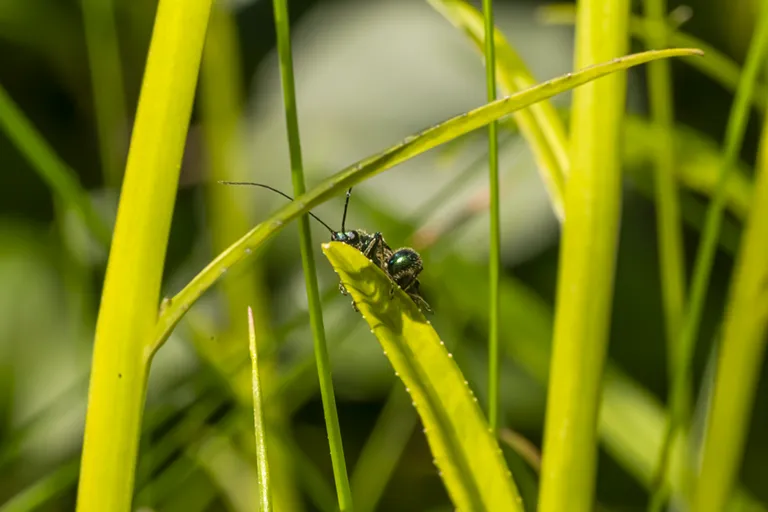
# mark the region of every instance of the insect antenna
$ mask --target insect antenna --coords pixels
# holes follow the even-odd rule
[[[345,224],[350,198],[352,188],[349,188],[346,194],[346,198],[343,213],[341,224],[341,233],[345,233],[346,232],[345,228]]]
[[[291,201],[295,200],[291,196],[275,188],[268,185],[254,182],[226,181],[219,181],[220,184],[229,185],[244,185],[260,187],[275,192]],[[320,223],[333,234],[337,232],[328,225],[328,224],[321,220],[321,219],[311,212],[307,212],[310,216]],[[347,195],[347,202],[349,200]],[[345,215],[346,213],[346,206],[345,208]]]

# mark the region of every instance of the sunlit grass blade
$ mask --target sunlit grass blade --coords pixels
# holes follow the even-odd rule
[[[437,466],[454,505],[461,510],[499,510],[522,511],[522,503],[495,438],[491,433],[474,396],[457,365],[434,330],[413,302],[398,286],[390,297],[392,283],[386,275],[360,252],[346,244],[333,242],[322,245],[324,252],[383,348],[398,377],[403,381],[421,418]]]
[[[96,329],[77,505],[79,511],[128,511],[131,507],[135,468],[148,373],[152,352],[148,347],[157,317],[163,268],[179,174],[211,4],[210,0],[183,3],[161,0],[158,7],[118,210],[116,225],[107,268]]]
[[[557,112],[549,101],[545,100],[513,114],[514,119],[531,150],[548,191],[554,212],[562,220],[564,216],[564,198],[565,182],[570,165],[565,127]],[[537,83],[525,64],[500,31],[496,29],[494,33],[494,40],[496,48],[495,63],[496,79],[505,94],[512,94],[533,86]],[[475,8],[462,0],[429,0],[430,4],[471,39],[479,49],[484,48],[486,38],[483,15]]]
[[[108,226],[100,217],[86,192],[79,183],[76,172],[63,162],[14,102],[2,86],[0,86],[0,125],[6,134],[62,203],[73,210],[88,228],[95,238],[102,246],[108,247],[111,235]]]
[[[768,5],[763,5],[750,46],[740,84],[737,90],[726,130],[723,165],[720,170],[717,188],[708,209],[694,268],[688,303],[673,366],[674,376],[669,394],[670,410],[671,415],[668,430],[660,457],[658,483],[663,483],[669,460],[670,447],[677,430],[687,425],[685,394],[691,385],[692,361],[697,340],[714,259],[716,253],[726,200],[726,187],[733,168],[737,162],[747,125],[755,83],[768,55]],[[691,491],[686,481],[683,491],[686,495]],[[660,488],[657,493],[662,494],[664,489]]]
[[[299,219],[300,250],[307,294],[310,324],[313,337],[320,390],[328,436],[331,459],[340,508],[342,512],[352,509],[352,499],[344,454],[333,385],[330,361],[327,348],[321,303],[316,273],[308,215],[303,215]],[[296,103],[288,9],[287,0],[273,0],[273,7],[277,37],[277,49],[280,67],[293,190],[295,197],[301,196],[305,191],[305,186],[298,120],[298,108]]]
[[[356,512],[374,512],[386,486],[393,473],[410,438],[419,420],[410,403],[410,398],[398,381],[390,392],[384,407],[377,420],[373,430],[361,452],[351,477],[351,482]]]
[[[498,132],[497,122],[493,121],[488,126],[489,148],[489,193],[490,197],[489,262],[489,280],[491,284],[489,296],[489,309],[490,313],[488,347],[489,356],[488,373],[488,420],[491,430],[495,435],[499,422],[499,337],[498,333],[500,317],[499,304],[499,283],[501,264],[500,196],[499,189]],[[492,0],[483,0],[484,33],[485,39],[484,51],[486,75],[487,102],[497,100],[496,85],[495,31]]]
[[[734,272],[733,282],[727,307],[708,428],[705,437],[700,474],[695,487],[693,510],[703,512],[722,510],[736,480],[744,448],[764,353],[768,325],[768,117],[766,116],[763,127],[752,212],[747,222]]]
[[[289,222],[350,187],[411,158],[532,104],[611,73],[661,58],[701,55],[696,49],[674,49],[639,53],[587,68],[546,82],[453,118],[407,138],[398,144],[380,153],[362,160],[340,171],[321,182],[314,188],[280,209],[268,220],[258,225],[223,252],[197,275],[187,286],[171,299],[166,301],[160,315],[149,351],[154,352],[167,338],[174,327],[193,303],[231,267],[262,248],[264,243],[274,236]]]
[[[730,57],[715,47],[696,37],[678,29],[669,23],[663,23],[647,18],[632,16],[629,27],[632,36],[645,41],[647,46],[653,46],[650,42],[656,33],[662,32],[666,38],[668,44],[677,47],[693,47],[698,48],[704,52],[704,58],[686,61],[687,64],[697,69],[717,82],[728,90],[735,91],[738,86],[741,73],[741,66]],[[546,23],[555,24],[573,24],[575,20],[575,9],[573,3],[567,4],[553,4],[544,6],[539,9],[540,18]],[[759,83],[755,87],[755,92],[752,100],[755,107],[761,110],[768,108],[768,85]]]
[[[252,366],[253,407],[254,415],[254,426],[257,461],[260,511],[268,512],[272,510],[269,466],[267,457],[266,430],[262,405],[262,397],[258,363],[258,356],[256,342],[256,330],[254,324],[252,311],[249,306],[248,311],[249,341],[249,348]]]
[[[108,186],[118,188],[121,181],[123,161],[123,149],[122,145],[128,124],[123,78],[116,26],[113,0],[81,0],[91,80],[91,87],[94,100],[98,138],[103,176]]]
[[[607,349],[621,208],[621,182],[620,147],[621,127],[625,106],[626,74],[617,74],[574,91],[571,124],[571,166],[565,200],[567,219],[563,226],[559,259],[552,360],[547,398],[539,504],[540,512],[585,512],[593,510],[600,389]],[[584,66],[623,54],[628,46],[627,26],[630,10],[629,0],[580,0],[577,8],[575,66]]]

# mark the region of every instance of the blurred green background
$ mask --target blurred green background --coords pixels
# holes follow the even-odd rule
[[[321,510],[334,502],[329,457],[308,328],[297,229],[287,228],[249,268],[235,268],[193,308],[156,359],[151,375],[134,506],[162,510],[246,510],[254,458],[249,448],[248,391],[236,370],[246,370],[245,303],[255,305],[261,321],[274,405],[285,462],[292,464],[296,509]],[[58,198],[3,127],[0,142],[0,505],[38,482],[36,511],[73,509],[93,334],[107,250]],[[298,105],[308,185],[427,126],[485,102],[482,60],[468,41],[425,3],[405,0],[329,1],[291,1]],[[264,0],[221,1],[210,27],[197,104],[190,128],[166,264],[165,295],[173,295],[215,255],[285,200],[260,189],[224,187],[218,179],[248,179],[291,191],[271,4]],[[71,0],[0,2],[0,85],[80,181],[106,225],[113,220],[156,4],[153,0],[113,0],[119,48],[119,74],[106,73],[113,86],[99,88],[108,108],[121,115],[100,126],[93,90],[82,2]],[[355,188],[347,226],[383,232],[391,246],[413,245],[425,256],[422,291],[437,313],[431,320],[453,351],[481,402],[485,396],[487,213],[484,133],[477,133],[416,159]],[[416,417],[376,340],[337,290],[337,281],[318,248],[328,233],[313,225],[345,454],[352,473],[358,462],[368,461],[357,482],[362,490],[383,485],[378,510],[451,510]],[[644,68],[630,72],[625,157],[626,181],[610,348],[611,361],[663,402],[668,392],[649,149],[654,132],[648,121]],[[546,355],[557,272],[557,224],[528,149],[512,130],[503,130],[500,156],[505,286],[524,291],[502,307],[503,333]],[[714,166],[734,93],[681,61],[672,61],[676,121],[688,131],[677,158]],[[571,70],[572,28],[544,24],[537,15],[544,2],[496,0],[497,23],[540,81]],[[681,28],[742,63],[760,0],[690,0],[692,16]],[[503,365],[503,423],[540,446],[546,390],[533,369],[508,356]],[[723,307],[741,221],[733,213],[726,221],[697,352],[696,379],[707,389],[707,362]],[[768,504],[768,383],[764,378],[759,388],[740,482],[760,501]],[[627,469],[601,451],[596,499],[609,510],[643,510],[648,494]],[[693,262],[706,196],[683,190],[688,269]],[[758,118],[753,116],[742,154],[746,174],[755,161]],[[342,198],[315,211],[331,226],[339,227]],[[535,475],[510,453],[512,472],[535,490]],[[361,456],[376,424],[385,421],[378,453]],[[390,459],[395,468],[390,478],[378,478]],[[568,96],[555,100],[567,116]],[[96,16],[94,41],[103,36]]]

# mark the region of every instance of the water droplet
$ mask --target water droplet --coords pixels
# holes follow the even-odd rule
[[[406,392],[410,393],[410,389],[411,388],[407,387],[405,388]]]
[[[453,355],[450,353],[448,353],[448,356],[449,358],[453,358]]]
[[[220,270],[221,275],[222,274],[225,274],[227,272],[227,268],[225,267]]]
[[[250,255],[252,253],[252,249],[250,247],[246,247],[245,249],[245,253],[246,255]]]
[[[395,372],[395,376],[398,377],[399,377],[399,372]]]

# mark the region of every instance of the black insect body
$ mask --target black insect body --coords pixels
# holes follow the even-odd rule
[[[420,309],[432,313],[431,309],[425,300],[421,297],[419,288],[420,284],[417,277],[423,269],[423,263],[418,253],[410,248],[403,248],[393,251],[384,239],[380,232],[370,234],[362,230],[345,230],[345,222],[352,188],[347,191],[340,231],[335,231],[310,211],[309,215],[322,224],[331,234],[331,240],[344,243],[355,248],[386,273],[393,283],[390,292],[390,299],[394,294],[394,286],[397,285],[404,290]],[[288,199],[293,200],[290,196],[268,185],[251,182],[228,182],[222,181],[223,184],[238,185],[248,185],[262,187],[277,193]],[[346,289],[341,282],[338,287],[343,295],[349,295]],[[353,307],[357,312],[357,307],[353,301]]]

